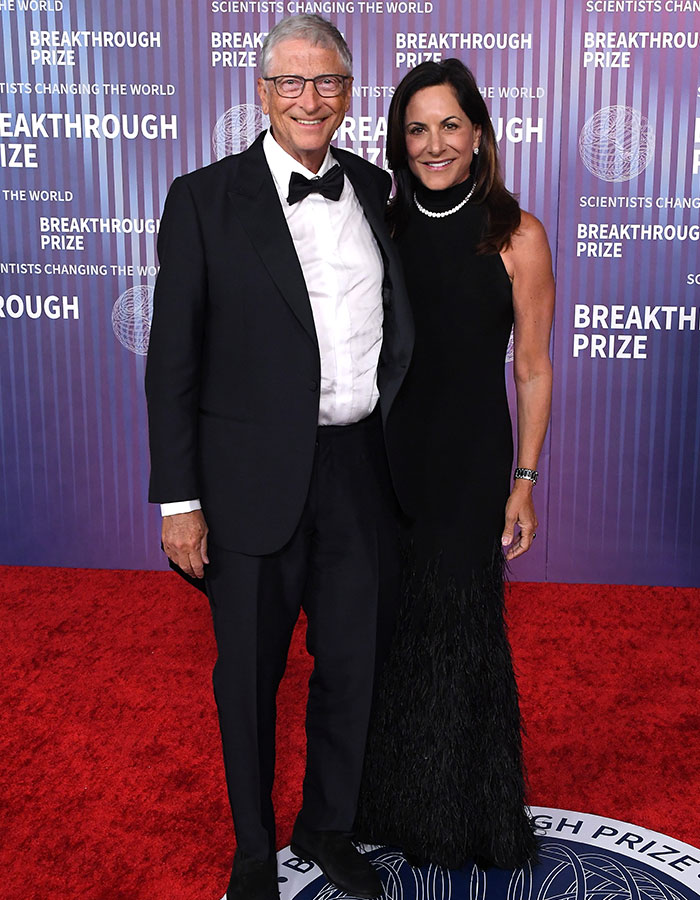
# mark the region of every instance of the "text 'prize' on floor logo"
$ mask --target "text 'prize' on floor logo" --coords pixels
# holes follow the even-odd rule
[[[153,311],[153,287],[149,285],[137,285],[123,292],[116,301],[112,310],[112,327],[115,335],[122,345],[133,353],[146,356],[148,349]]]
[[[253,104],[243,104],[230,107],[217,121],[212,132],[212,145],[215,158],[219,160],[230,154],[241,152],[249,147],[260,133],[268,126],[269,120],[260,107]]]
[[[586,168],[599,179],[610,182],[621,182],[631,180],[648,166],[654,155],[655,135],[649,120],[632,107],[618,105],[603,108],[587,120],[580,133],[578,142],[579,154]]]
[[[434,866],[412,867],[398,850],[385,847],[361,847],[375,866],[384,886],[384,900],[698,900],[700,896],[700,851],[672,838],[612,819],[564,810],[532,807],[540,840],[540,862],[514,871],[491,868],[484,870],[469,864],[460,870],[449,870]],[[295,857],[288,847],[278,853],[278,875],[281,900],[348,900],[348,895],[328,883],[315,865]]]

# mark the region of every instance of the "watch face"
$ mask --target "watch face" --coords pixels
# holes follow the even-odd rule
[[[697,885],[700,874],[700,851],[682,842],[642,828],[604,817],[550,808],[531,807],[539,840],[539,864],[512,871],[494,868],[481,869],[469,863],[459,870],[450,870],[430,865],[419,868],[410,866],[399,851],[386,847],[361,847],[375,867],[384,885],[386,900],[561,900],[574,900],[597,897],[607,900],[698,900]],[[316,865],[297,859],[288,847],[278,853],[280,900],[346,900],[348,895],[329,884]]]

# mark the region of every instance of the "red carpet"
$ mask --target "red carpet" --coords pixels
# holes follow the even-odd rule
[[[10,900],[219,900],[225,888],[233,847],[210,680],[215,651],[205,599],[169,573],[120,572],[0,567],[0,619],[4,645],[1,690],[2,898]],[[650,828],[696,845],[700,844],[700,666],[697,643],[700,591],[691,589],[515,584],[509,596],[509,621],[528,734],[526,751],[533,803],[606,815]],[[298,629],[280,699],[279,760],[276,794],[280,845],[287,842],[298,803],[303,762],[303,694],[310,667]]]

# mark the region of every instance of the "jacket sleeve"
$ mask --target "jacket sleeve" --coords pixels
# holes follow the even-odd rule
[[[154,292],[154,306],[146,370],[146,393],[148,412],[151,471],[149,498],[150,502],[170,502],[200,497],[197,469],[197,425],[207,284],[206,264],[201,227],[192,193],[186,178],[177,178],[171,186],[165,203],[158,240],[159,271]]]

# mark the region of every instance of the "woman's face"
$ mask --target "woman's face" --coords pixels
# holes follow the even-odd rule
[[[412,96],[406,108],[404,131],[409,168],[426,187],[433,190],[443,190],[464,181],[469,177],[474,148],[479,146],[481,135],[481,126],[473,124],[459,104],[455,91],[449,83],[422,88]]]

